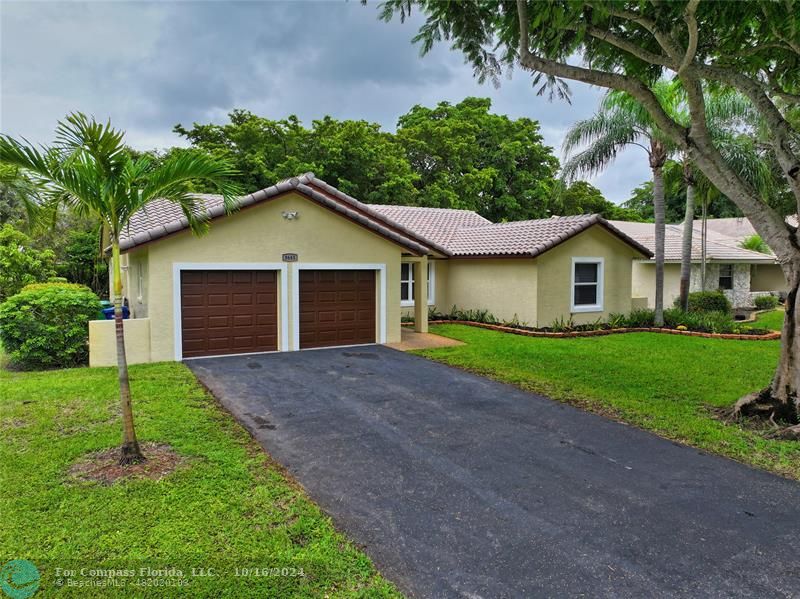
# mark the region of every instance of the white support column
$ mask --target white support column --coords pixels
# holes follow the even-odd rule
[[[414,312],[415,324],[414,328],[416,332],[424,333],[428,333],[428,300],[427,285],[428,263],[427,256],[423,256],[417,261],[412,262],[414,273]]]

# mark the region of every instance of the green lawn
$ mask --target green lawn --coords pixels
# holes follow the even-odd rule
[[[771,311],[759,314],[752,325],[755,328],[767,329],[780,331],[782,329],[784,317],[784,308],[781,307]]]
[[[251,438],[196,382],[188,369],[179,364],[158,364],[131,367],[135,411],[140,439],[168,443],[189,461],[187,466],[159,481],[142,480],[105,486],[96,483],[72,482],[68,477],[69,466],[86,453],[118,445],[120,434],[114,369],[79,369],[33,373],[0,372],[0,560],[28,558],[42,571],[42,586],[37,596],[55,596],[55,568],[180,568],[187,578],[190,587],[161,587],[154,591],[125,581],[126,586],[91,589],[64,586],[58,596],[97,596],[290,597],[398,597],[396,589],[379,575],[367,557],[334,530],[330,520],[274,466]],[[235,568],[294,568],[306,576],[235,576]],[[216,569],[214,577],[188,577],[191,566]]]
[[[779,350],[779,341],[739,341],[644,333],[563,339],[531,338],[460,325],[431,326],[431,332],[464,341],[467,345],[416,352],[429,358],[476,372],[605,414],[669,438],[793,478],[800,479],[800,442],[766,440],[758,433],[714,418],[714,408],[730,408],[739,396],[767,386],[775,367]]]

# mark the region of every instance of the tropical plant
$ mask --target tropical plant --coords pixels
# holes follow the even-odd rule
[[[570,97],[566,79],[626,92],[643,105],[655,124],[679,150],[687,152],[694,166],[747,217],[778,258],[789,285],[779,364],[769,387],[740,399],[734,410],[741,415],[770,416],[796,424],[794,432],[800,438],[800,322],[800,251],[795,227],[787,227],[782,209],[800,210],[800,33],[796,23],[797,4],[760,0],[721,3],[692,0],[668,2],[530,2],[440,2],[436,0],[388,0],[382,4],[381,18],[389,21],[396,13],[404,21],[415,4],[425,16],[415,41],[421,43],[423,53],[431,50],[437,42],[446,41],[463,53],[479,78],[499,81],[504,69],[519,67],[531,73],[534,84],[560,98]],[[747,98],[763,125],[758,141],[781,180],[780,209],[762,195],[721,151],[719,140],[713,140],[708,127],[704,91],[708,87],[736,90]],[[653,85],[663,77],[677,77],[686,93],[686,105],[691,127],[669,113],[660,102]]]
[[[755,234],[744,238],[740,243],[740,247],[752,251],[765,254],[770,254],[771,252],[768,246],[759,235]]]
[[[611,91],[605,96],[597,113],[589,118],[576,122],[566,134],[563,144],[565,155],[573,154],[564,165],[562,171],[565,178],[572,178],[578,173],[596,173],[603,170],[612,163],[620,151],[628,147],[637,147],[646,151],[653,178],[653,194],[655,221],[655,310],[654,315],[656,326],[663,325],[665,214],[663,167],[675,147],[671,140],[661,132],[646,109],[630,95],[617,91]],[[662,80],[654,85],[653,90],[663,105],[675,106],[671,100],[674,96],[672,85]]]
[[[575,323],[572,315],[566,316],[562,315],[553,320],[549,328],[554,332],[572,332],[575,328]]]
[[[80,113],[72,113],[58,123],[55,142],[49,147],[38,148],[8,136],[0,136],[0,162],[17,167],[34,183],[36,191],[32,200],[40,213],[52,212],[63,205],[80,215],[101,224],[110,243],[111,251],[118,373],[123,425],[123,435],[119,462],[124,465],[144,461],[135,433],[124,339],[120,253],[120,239],[133,214],[155,200],[162,199],[180,206],[192,230],[199,235],[207,229],[208,224],[197,200],[190,192],[192,183],[203,182],[212,186],[221,194],[227,211],[234,209],[236,196],[240,194],[240,189],[231,179],[236,172],[226,161],[196,152],[183,152],[157,163],[147,156],[133,158],[123,144],[124,133],[112,127],[110,122],[103,124]]]

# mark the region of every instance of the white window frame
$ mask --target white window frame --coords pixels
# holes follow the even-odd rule
[[[570,301],[571,313],[601,312],[604,310],[604,258],[598,257],[572,257],[570,288]],[[577,285],[589,285],[593,284],[597,286],[597,296],[598,302],[590,305],[575,305],[575,289],[576,285],[575,276],[576,264],[597,264],[597,277],[598,279],[596,283],[577,283]]]
[[[435,304],[435,261],[427,261],[427,287],[428,295],[427,303],[430,307]],[[401,307],[412,307],[415,305],[414,296],[414,273],[413,262],[402,262],[409,265],[409,279],[402,279],[402,265],[401,268],[401,291],[403,282],[409,283],[410,299],[404,300],[401,294]]]

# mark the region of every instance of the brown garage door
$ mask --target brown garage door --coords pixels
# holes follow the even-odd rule
[[[229,271],[213,270],[209,271],[181,271],[181,284],[182,353],[184,358],[202,356],[270,351],[277,350],[277,273],[273,271],[253,271],[237,270]]]
[[[371,343],[376,342],[376,317],[375,272],[370,270],[299,270],[300,338],[300,349],[306,348]]]

